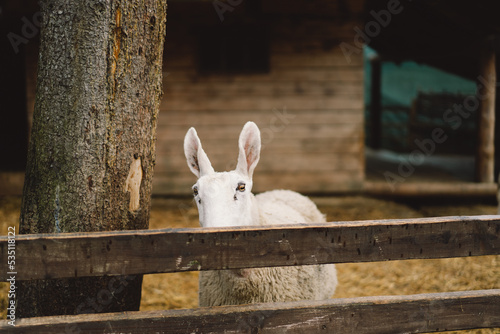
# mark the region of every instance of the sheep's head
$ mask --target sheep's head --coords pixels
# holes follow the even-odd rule
[[[256,124],[248,121],[240,134],[238,163],[235,170],[227,172],[215,172],[206,154],[201,146],[201,142],[194,128],[189,128],[184,141],[184,149],[189,169],[199,178],[192,189],[199,213],[200,224],[204,227],[243,226],[257,224],[258,215],[253,204],[253,196],[251,192],[253,184],[252,180],[253,172],[259,160],[261,147],[260,132]]]

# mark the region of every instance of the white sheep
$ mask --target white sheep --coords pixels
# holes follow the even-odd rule
[[[189,168],[199,178],[193,188],[194,197],[199,211],[199,219],[202,227],[217,227],[284,224],[289,223],[317,223],[327,221],[310,199],[295,192],[287,190],[274,190],[254,196],[251,192],[253,172],[259,160],[261,146],[260,131],[255,123],[247,122],[239,137],[239,155],[236,169],[228,172],[215,172],[204,150],[194,128],[190,128],[185,136],[184,149]],[[337,284],[336,270],[334,264],[285,267],[272,267],[230,270],[221,270],[200,272],[199,285],[199,306],[215,306],[266,302],[327,299],[333,295]]]

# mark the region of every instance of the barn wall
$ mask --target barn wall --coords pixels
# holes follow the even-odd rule
[[[260,162],[254,174],[254,188],[257,192],[278,188],[285,188],[308,193],[326,193],[359,190],[364,179],[363,94],[363,72],[362,53],[352,55],[349,64],[338,45],[343,41],[353,44],[355,22],[328,18],[294,18],[279,16],[267,21],[270,26],[270,72],[266,74],[222,75],[200,75],[197,70],[196,37],[191,26],[175,21],[169,21],[165,54],[164,91],[157,132],[157,159],[154,188],[155,194],[186,194],[196,179],[187,168],[183,151],[183,137],[190,126],[196,127],[204,148],[217,171],[233,169],[237,158],[237,138],[245,121],[254,120],[262,130],[263,149]],[[271,13],[280,7],[271,7],[266,10]]]
[[[254,190],[258,192],[278,188],[285,188],[307,193],[324,193],[356,191],[361,189],[364,178],[363,87],[363,69],[362,52],[351,55],[350,63],[345,58],[339,45],[343,41],[353,45],[354,27],[362,27],[362,1],[348,1],[346,7],[339,6],[342,2],[316,0],[314,6],[303,0],[292,2],[274,0],[262,2],[265,22],[270,27],[270,72],[261,74],[221,75],[202,75],[198,70],[197,28],[201,25],[223,25],[210,2],[170,2],[164,57],[164,93],[157,127],[157,154],[153,193],[159,195],[189,195],[191,186],[196,180],[187,167],[183,151],[183,138],[189,127],[195,126],[216,171],[234,169],[237,157],[237,139],[244,123],[251,120],[258,124],[262,132],[263,148],[260,162],[254,174]],[[37,42],[33,42],[27,54],[27,92],[28,118],[31,122],[35,90]],[[245,9],[243,5],[230,12],[226,12],[224,24],[231,19],[237,21]],[[21,192],[22,182],[16,189]],[[318,15],[318,5],[323,11]]]

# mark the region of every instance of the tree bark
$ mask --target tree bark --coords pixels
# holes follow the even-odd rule
[[[54,233],[136,229],[147,229],[148,225],[155,151],[157,117],[162,91],[162,62],[166,20],[166,0],[102,1],[98,0],[78,1],[52,0],[41,3],[42,13],[41,42],[38,69],[36,102],[20,219],[20,233]],[[74,279],[22,282],[18,287],[17,317],[139,310],[142,276],[128,277],[79,278],[77,272]]]

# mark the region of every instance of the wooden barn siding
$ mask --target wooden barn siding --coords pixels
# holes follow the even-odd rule
[[[270,21],[270,72],[266,74],[228,75],[200,75],[197,71],[196,39],[188,26],[174,21],[169,22],[165,54],[164,91],[157,131],[157,161],[154,180],[154,194],[188,194],[195,178],[187,168],[183,151],[183,137],[190,126],[196,127],[204,148],[216,169],[220,171],[234,168],[237,157],[237,143],[239,132],[246,121],[255,121],[262,130],[263,149],[260,162],[255,172],[254,190],[258,192],[276,188],[286,188],[308,193],[335,192],[359,190],[364,179],[363,86],[362,54],[352,56],[352,61],[348,64],[339,46],[342,40],[353,44],[355,22],[340,24],[331,19],[314,19],[293,20],[279,18]]]
[[[270,73],[245,75],[200,75],[197,71],[197,54],[196,41],[192,26],[171,18],[168,25],[164,65],[164,91],[157,131],[157,159],[153,193],[165,195],[188,194],[195,179],[186,166],[183,150],[183,138],[189,126],[195,126],[204,146],[216,170],[226,170],[234,167],[237,156],[237,139],[243,125],[248,120],[254,120],[262,130],[263,148],[260,162],[255,173],[254,191],[263,191],[276,188],[286,188],[309,193],[358,191],[364,182],[363,79],[362,55],[351,55],[351,63],[347,62],[339,46],[343,40],[353,45],[354,27],[363,25],[354,20],[322,18],[296,20],[280,16],[271,20]],[[28,44],[27,60],[27,86],[28,120],[31,127],[35,96],[38,42]],[[279,1],[265,2],[267,13],[281,15]],[[306,10],[288,6],[291,15],[303,14]],[[361,9],[358,2],[352,2],[351,11],[358,13]],[[277,118],[279,114],[289,115],[286,125]],[[338,11],[337,6],[325,9],[329,14]],[[221,22],[209,20],[212,25]],[[16,187],[21,191],[22,181]],[[206,15],[205,7],[200,14]],[[188,14],[197,14],[190,9]]]

